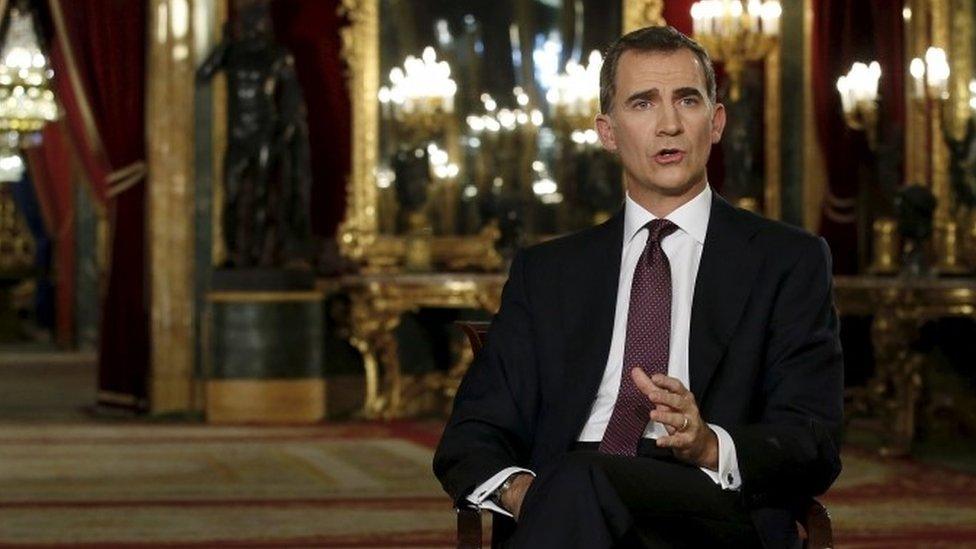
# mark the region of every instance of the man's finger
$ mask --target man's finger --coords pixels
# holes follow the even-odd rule
[[[688,391],[678,379],[660,374],[655,374],[651,379],[652,383],[657,386],[668,391],[681,395],[687,393]]]
[[[631,369],[631,375],[634,382],[638,389],[644,394],[649,396],[650,392],[657,390],[657,388],[652,381],[642,369],[636,367]]]
[[[659,447],[665,447],[680,450],[689,447],[694,439],[681,432],[676,433],[668,436],[660,437],[656,439],[656,445]]]
[[[690,423],[690,422],[685,414],[655,410],[654,410],[649,413],[651,419],[668,427],[668,426],[673,427],[676,431],[680,431]]]
[[[676,394],[656,389],[652,389],[647,395],[651,401],[653,403],[667,406],[675,410],[684,410],[689,401]]]

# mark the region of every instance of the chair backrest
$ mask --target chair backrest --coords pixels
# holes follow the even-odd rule
[[[456,323],[468,337],[473,353],[477,354],[487,341],[488,329],[491,323],[484,321],[457,321]]]

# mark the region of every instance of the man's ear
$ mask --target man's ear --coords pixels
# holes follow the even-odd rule
[[[719,142],[723,134],[726,123],[727,117],[726,111],[724,105],[720,103],[716,103],[712,118],[712,143],[715,144]]]
[[[614,153],[617,151],[617,147],[612,122],[608,115],[604,113],[600,113],[595,118],[595,127],[602,145],[609,152]]]

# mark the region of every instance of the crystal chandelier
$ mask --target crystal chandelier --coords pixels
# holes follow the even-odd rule
[[[731,82],[730,96],[733,103],[740,98],[742,73],[746,62],[757,61],[764,58],[776,44],[778,40],[782,9],[779,1],[775,0],[701,0],[692,5],[693,31],[694,36],[716,61],[723,61]]]
[[[599,82],[603,59],[599,52],[594,50],[589,55],[585,66],[571,60],[567,63],[565,72],[557,76],[553,85],[546,94],[546,98],[552,110],[552,114],[557,130],[572,136],[573,141],[580,144],[584,143],[593,144],[597,143],[597,135],[593,127],[595,117],[599,112],[600,89]]]
[[[426,137],[442,129],[454,111],[454,101],[457,90],[456,82],[451,78],[451,68],[447,61],[438,61],[435,50],[429,46],[423,50],[421,57],[407,56],[402,67],[394,67],[389,74],[390,86],[384,86],[380,88],[378,95],[384,118],[391,116],[420,137]]]
[[[8,13],[10,18],[0,51],[0,132],[5,132],[4,141],[7,146],[15,146],[23,140],[24,135],[39,131],[45,124],[58,118],[58,107],[49,85],[53,72],[44,53],[40,49],[38,37],[34,25],[34,19],[29,11],[13,6]]]

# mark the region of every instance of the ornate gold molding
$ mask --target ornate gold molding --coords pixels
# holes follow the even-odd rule
[[[624,0],[623,19],[623,34],[648,26],[658,26],[666,24],[663,16],[664,0]]]
[[[378,0],[343,0],[339,11],[348,18],[349,25],[341,30],[342,54],[348,66],[347,83],[351,100],[352,154],[351,171],[347,186],[347,199],[346,218],[340,226],[338,232],[339,246],[342,253],[353,260],[366,262],[378,237],[376,180],[374,170],[376,165],[378,141],[378,111],[376,99],[379,85],[379,42],[378,37],[379,15]]]

